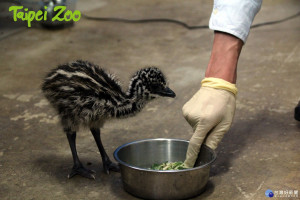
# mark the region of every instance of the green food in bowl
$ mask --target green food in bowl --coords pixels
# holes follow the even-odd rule
[[[180,170],[187,169],[184,165],[184,163],[180,161],[178,162],[167,162],[169,161],[165,162],[161,164],[153,164],[150,169],[155,170]]]

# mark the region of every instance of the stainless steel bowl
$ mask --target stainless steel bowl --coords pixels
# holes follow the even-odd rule
[[[115,159],[120,163],[121,173],[124,189],[135,196],[147,199],[184,199],[196,196],[203,192],[209,178],[210,167],[216,158],[215,152],[207,146],[202,145],[199,157],[194,168],[182,170],[170,170],[166,171],[154,170],[148,169],[155,163],[162,163],[167,161],[171,162],[184,161],[189,141],[176,139],[148,139],[146,140],[137,141],[125,144],[117,148],[114,153]]]

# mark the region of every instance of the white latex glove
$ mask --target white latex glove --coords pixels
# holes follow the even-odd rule
[[[198,92],[184,105],[182,109],[184,117],[194,130],[194,134],[190,140],[186,156],[186,159],[184,163],[185,167],[192,168],[194,165],[199,153],[203,141],[209,148],[216,149],[219,143],[225,134],[229,129],[232,123],[235,111],[236,100],[235,96],[237,92],[235,85],[224,80],[216,78],[205,78],[202,82],[202,86]]]

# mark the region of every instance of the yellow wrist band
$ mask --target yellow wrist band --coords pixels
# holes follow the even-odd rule
[[[238,90],[237,89],[236,85],[224,80],[223,79],[210,77],[211,78],[204,78],[201,83],[202,85],[202,87],[209,87],[213,88],[226,90],[233,93],[235,95],[236,95]]]

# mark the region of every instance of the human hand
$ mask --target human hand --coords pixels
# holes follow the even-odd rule
[[[203,141],[209,148],[216,149],[219,143],[225,134],[229,129],[232,123],[235,111],[236,100],[235,95],[237,91],[235,84],[230,83],[221,79],[215,78],[205,78],[202,82],[202,86],[198,92],[184,105],[182,109],[184,117],[194,130],[194,134],[190,140],[184,164],[185,166],[190,168],[193,167],[198,156]]]

